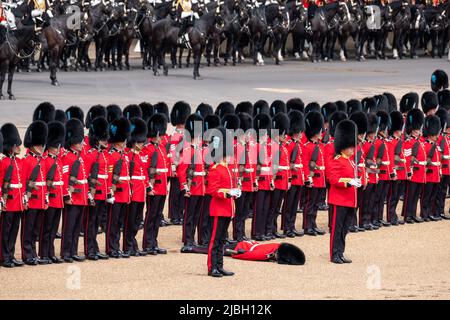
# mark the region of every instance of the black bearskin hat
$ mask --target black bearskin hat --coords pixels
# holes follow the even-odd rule
[[[407,134],[409,134],[414,130],[420,130],[422,127],[424,123],[424,115],[422,111],[418,109],[411,109],[407,114],[405,120],[406,121],[405,126],[405,130]]]
[[[58,121],[52,121],[48,125],[47,124],[48,128],[47,147],[57,148],[60,147],[64,147],[65,137],[65,125]]]
[[[332,114],[337,111],[337,105],[333,102],[328,102],[324,104],[321,109],[321,113],[324,119],[324,123],[328,123]]]
[[[272,118],[277,114],[280,112],[284,113],[288,112],[286,110],[286,105],[284,101],[280,100],[274,100],[270,106],[270,114]]]
[[[384,131],[388,129],[390,125],[390,119],[389,114],[385,111],[381,110],[376,113],[376,114],[379,119],[379,131]]]
[[[356,112],[362,111],[362,105],[360,101],[356,99],[352,99],[347,101],[347,111],[349,115],[350,115]]]
[[[224,102],[219,103],[215,111],[215,115],[216,114],[222,119],[225,115],[229,114],[233,114],[235,113],[235,109],[233,104],[232,103],[228,101],[224,101]]]
[[[147,129],[147,123],[141,118],[135,117],[130,119],[130,138],[128,144],[129,148],[130,147],[135,143],[142,143],[146,142],[148,130]]]
[[[392,93],[386,92],[382,94],[387,98],[388,102],[388,109],[390,114],[393,110],[394,111],[398,110],[397,102],[396,98]]]
[[[232,155],[233,151],[231,150],[227,150],[227,148],[233,147],[233,143],[230,143],[231,141],[234,137],[233,133],[229,130],[221,126],[215,128],[212,133],[211,136],[211,141],[215,148],[215,150],[221,150],[218,152],[222,152],[223,159],[227,155]]]
[[[376,102],[377,105],[376,110],[379,111],[384,111],[388,113],[389,113],[389,103],[387,97],[384,95],[375,95],[374,98]]]
[[[27,129],[24,138],[24,145],[26,148],[30,148],[34,146],[39,146],[37,145],[45,146],[47,142],[48,130],[47,124],[41,120],[37,120],[37,121],[32,122]]]
[[[88,139],[89,137],[89,143],[91,147],[95,147],[98,143],[100,141],[105,141],[109,140],[109,127],[108,129],[109,124],[105,117],[96,117],[91,123],[89,130]]]
[[[352,147],[356,147],[357,143],[356,139],[357,133],[357,126],[353,121],[349,120],[343,120],[337,124],[334,137],[334,147],[336,155],[340,154],[342,150]]]
[[[236,130],[240,127],[240,120],[238,116],[234,114],[226,114],[221,120],[221,124],[225,129]]]
[[[425,115],[428,111],[438,108],[438,101],[436,92],[428,91],[423,93],[421,99],[421,103],[422,109]]]
[[[389,135],[392,135],[394,132],[399,131],[403,129],[404,122],[404,118],[400,111],[392,111],[390,114],[391,126],[390,124],[389,131]]]
[[[321,109],[320,105],[316,102],[311,102],[307,104],[304,110],[304,113],[305,115],[313,111],[321,113]]]
[[[446,89],[445,89],[438,92],[438,96],[439,106],[444,108],[448,111],[450,108],[450,90]]]
[[[142,118],[142,111],[140,107],[136,104],[128,104],[123,110],[123,117],[124,117],[130,120],[132,118],[137,117]]]
[[[171,118],[170,119],[168,105],[164,102],[159,102],[153,105],[154,110],[154,114],[163,114],[166,116],[167,122],[169,122]]]
[[[359,111],[354,113],[353,113],[350,115],[349,120],[352,120],[356,124],[358,132],[358,135],[366,134],[368,130],[368,118],[367,114],[361,111]]]
[[[291,110],[296,110],[303,113],[304,112],[304,108],[305,106],[303,101],[299,98],[290,98],[286,103],[287,110],[288,114]]]
[[[343,100],[339,100],[335,102],[338,111],[343,111],[341,112],[347,113],[347,106],[346,102],[342,101]]]
[[[219,127],[221,124],[221,122],[220,117],[214,114],[208,114],[204,119],[204,131],[205,131]]]
[[[241,112],[236,115],[239,117],[240,123],[240,130],[241,128],[244,132],[244,133],[248,130],[253,128],[253,121],[251,116],[249,115],[251,114]]]
[[[126,117],[122,117],[120,118],[115,120],[111,123],[109,125],[109,142],[112,143],[124,142],[130,139],[131,127],[129,119],[125,118]]]
[[[402,97],[400,101],[400,111],[403,115],[407,113],[411,110],[415,108],[418,108],[419,97],[417,93],[415,92],[410,92],[402,96]]]
[[[288,134],[290,127],[290,120],[286,113],[278,112],[272,119],[272,129],[278,130],[280,135]]]
[[[377,108],[377,103],[374,97],[366,97],[361,100],[362,110],[367,113],[375,113],[378,111]]]
[[[348,118],[346,113],[345,113],[341,111],[336,111],[330,116],[329,125],[329,132],[330,136],[334,137],[335,130],[338,123]]]
[[[369,114],[368,115],[368,125],[367,134],[376,133],[378,128],[379,128],[379,123],[380,119],[376,114],[372,113],[371,113]]]
[[[20,146],[22,143],[17,127],[13,124],[11,123],[7,123],[2,126],[0,130],[3,137],[3,150],[5,154],[9,154],[15,146]]]
[[[299,111],[295,110],[291,110],[288,114],[290,121],[290,127],[289,134],[291,135],[299,133],[304,131],[305,127],[303,114]]]
[[[448,76],[446,72],[440,69],[436,69],[432,74],[431,79],[431,87],[432,91],[436,92],[443,89],[447,89],[449,85],[448,80]]]
[[[98,117],[102,117],[106,118],[107,114],[106,109],[104,106],[99,104],[100,105],[95,105],[90,108],[86,115],[86,119],[85,122],[86,128],[90,128],[90,125],[93,120]]]
[[[150,117],[154,114],[154,108],[152,104],[148,102],[141,102],[139,105],[140,108],[142,112],[142,118],[144,121],[146,123]]]
[[[262,130],[267,130],[267,134],[271,127],[271,118],[268,114],[264,113],[260,113],[255,116],[253,120],[253,127],[255,130],[258,137],[259,139],[259,131]]]
[[[442,130],[449,128],[450,130],[449,121],[450,123],[450,118],[448,112],[445,108],[439,108],[436,112],[435,116],[439,117],[441,124],[441,129],[444,129]]]
[[[199,115],[194,113],[194,114],[189,115],[187,119],[186,118],[185,128],[189,134],[191,138],[192,139],[197,138],[201,138],[203,133],[203,118]]]
[[[67,109],[66,110],[65,112],[68,120],[76,118],[75,119],[81,120],[80,121],[83,125],[84,123],[84,113],[82,109],[77,106],[72,106]]]
[[[3,153],[3,136],[0,131],[0,153]]]
[[[269,104],[264,100],[257,100],[253,106],[253,116],[255,116],[259,114],[264,113],[268,115],[270,115]]]
[[[82,142],[84,138],[84,128],[83,124],[80,120],[76,118],[72,118],[67,121],[65,125],[65,148],[68,149],[73,145],[77,144]]]
[[[200,103],[197,108],[195,113],[199,114],[203,118],[205,118],[207,115],[214,114],[214,111],[211,105],[204,103]]]
[[[161,113],[157,114],[155,114],[151,116],[147,123],[147,136],[148,138],[152,138],[165,135],[167,130],[167,119],[165,115]]]
[[[48,102],[43,102],[38,105],[34,111],[33,116],[33,121],[39,120],[44,121],[46,124],[55,120],[55,114],[56,112],[55,107],[52,103]]]
[[[56,109],[55,116],[55,120],[60,122],[64,124],[67,122],[67,117],[66,113],[62,110],[58,109],[57,111]]]
[[[249,101],[241,101],[243,102],[239,102],[236,106],[235,112],[236,114],[241,113],[246,113],[250,115],[250,116],[253,115],[253,104]]]
[[[121,118],[123,115],[123,113],[121,109],[118,105],[114,104],[111,104],[106,107],[107,111],[107,121],[110,123],[117,119]]]
[[[439,134],[441,129],[441,125],[440,118],[434,115],[430,115],[425,118],[423,130],[423,135],[424,137],[435,136]]]
[[[322,114],[318,112],[314,111],[310,111],[312,112],[307,113],[305,117],[305,134],[308,139],[310,139],[314,136],[321,133],[323,129],[324,124],[324,120]]]
[[[170,116],[170,120],[173,126],[182,125],[184,125],[188,116],[191,114],[191,108],[189,104],[187,102],[183,101],[179,101],[174,104],[174,105],[171,111]]]
[[[281,243],[276,253],[277,264],[298,265],[304,265],[306,260],[304,252],[301,249],[294,245],[289,243]]]

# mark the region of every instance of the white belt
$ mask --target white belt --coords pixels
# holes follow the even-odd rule
[[[204,176],[207,174],[204,172],[195,172],[194,171],[193,176]]]
[[[17,189],[22,188],[22,184],[20,183],[18,184],[10,184],[10,186],[9,187],[13,189]]]
[[[35,182],[35,186],[45,186],[46,184],[46,182]]]
[[[134,180],[145,180],[146,177],[144,176],[131,176],[131,179]]]
[[[381,164],[386,166],[390,165],[390,161],[383,161],[385,162],[381,162]]]
[[[239,169],[232,169],[232,172],[237,173],[239,172]]]
[[[100,179],[108,179],[108,175],[98,175],[97,178]]]
[[[299,168],[303,168],[303,165],[301,164],[294,164],[294,168],[298,169]]]
[[[81,180],[76,180],[76,183],[79,184],[87,184],[87,180],[85,179]]]
[[[441,162],[431,162],[430,164],[433,166],[440,166],[441,164]]]
[[[442,159],[443,158],[445,160],[450,160],[450,155],[443,155]]]
[[[366,167],[364,163],[360,163],[359,165],[358,163],[358,167],[365,168]]]
[[[260,170],[263,171],[270,171],[271,168],[269,167],[261,167]]]
[[[128,176],[121,176],[120,178],[119,176],[119,181],[129,181],[130,179],[130,177]]]
[[[58,182],[53,182],[53,186],[62,186],[64,184],[63,181],[56,181]]]
[[[325,170],[325,166],[316,166],[316,170],[320,170],[321,171]]]
[[[281,170],[288,170],[291,168],[288,166],[279,166],[278,169]]]
[[[420,161],[415,164],[420,165],[424,166],[427,165],[427,162],[425,161]]]
[[[156,172],[159,173],[167,173],[168,171],[168,169],[166,168],[164,169],[156,169]]]
[[[254,172],[254,169],[252,168],[248,169],[243,170],[247,173],[251,173]]]

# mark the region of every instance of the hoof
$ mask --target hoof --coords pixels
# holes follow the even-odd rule
[[[15,96],[13,94],[9,94],[9,100],[16,100]]]
[[[54,86],[59,86],[59,82],[56,80],[52,80],[52,83],[50,83]]]
[[[160,76],[160,73],[157,71],[155,71],[154,74],[154,76]]]
[[[5,100],[5,97],[2,93],[0,96],[0,100]]]
[[[164,73],[163,71],[164,76],[168,76],[168,70],[164,70]]]
[[[130,70],[130,65],[126,65],[126,70]]]

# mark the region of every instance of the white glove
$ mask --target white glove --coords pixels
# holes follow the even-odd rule
[[[31,13],[32,18],[40,17],[42,15],[42,11],[38,9],[34,9],[36,10],[32,10]]]
[[[115,200],[115,197],[110,197],[112,198],[109,198],[105,201],[110,204],[114,204]]]
[[[234,188],[230,190],[229,193],[230,196],[239,197],[241,196],[241,190],[237,188]]]
[[[348,182],[351,186],[353,186],[357,188],[361,187],[361,180],[359,179],[354,179],[356,178],[352,179]]]

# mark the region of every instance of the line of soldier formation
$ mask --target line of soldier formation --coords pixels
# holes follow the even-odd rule
[[[26,131],[23,143],[15,125],[9,122],[1,127],[2,154],[0,164],[1,208],[1,238],[0,257],[4,267],[43,264],[162,254],[166,253],[157,240],[166,200],[171,224],[182,225],[182,252],[203,252],[211,236],[211,195],[208,189],[208,171],[213,163],[205,163],[205,152],[214,144],[193,129],[200,123],[204,131],[220,127],[258,133],[238,135],[234,140],[233,160],[228,163],[234,185],[241,190],[235,200],[236,209],[228,241],[245,241],[250,237],[257,241],[307,235],[314,236],[326,234],[316,224],[318,208],[327,200],[329,164],[334,158],[334,133],[339,122],[349,118],[356,124],[357,134],[345,139],[357,139],[356,153],[353,158],[357,172],[357,210],[348,229],[352,232],[373,230],[386,226],[449,219],[443,210],[450,178],[450,157],[449,120],[450,94],[447,73],[437,69],[431,76],[432,91],[424,92],[421,97],[413,91],[401,97],[398,110],[396,98],[390,92],[358,100],[329,102],[321,106],[315,102],[304,105],[301,99],[277,100],[270,105],[265,101],[232,103],[222,101],[215,110],[208,104],[200,104],[193,114],[189,104],[183,101],[175,103],[170,112],[166,103],[130,105],[122,109],[116,105],[90,107],[85,118],[82,110],[75,105],[62,112],[46,101],[34,110],[33,121]],[[106,237],[106,252],[101,254],[97,241],[98,230],[103,230]],[[16,258],[14,251],[20,226],[21,260]],[[299,231],[295,228],[298,209],[303,212],[303,222]],[[138,243],[136,236],[143,221],[143,236]],[[60,248],[55,248],[55,239],[61,229]],[[245,221],[252,218],[251,230],[245,230]],[[271,138],[271,129],[278,129],[277,140]],[[400,219],[397,210],[401,196],[403,200]],[[84,246],[78,246],[81,230],[84,236]],[[169,120],[174,128],[171,134],[166,133]],[[22,143],[26,150],[26,156],[20,156]],[[280,229],[277,223],[279,214],[281,218]]]
[[[75,69],[89,69],[93,66],[87,52],[91,43],[96,42],[94,70],[102,70],[105,65],[114,69],[129,68],[129,53],[132,39],[140,39],[143,68],[152,68],[155,75],[159,74],[158,67],[163,64],[164,73],[169,72],[164,57],[165,53],[171,52],[171,65],[181,67],[181,51],[178,61],[176,56],[177,46],[192,49],[194,61],[194,78],[198,78],[201,55],[206,53],[208,65],[220,63],[220,44],[225,40],[224,64],[241,62],[247,47],[254,64],[264,64],[263,56],[265,44],[270,40],[269,54],[277,64],[287,56],[286,45],[288,34],[292,35],[294,56],[314,61],[335,59],[336,41],[340,49],[339,58],[344,61],[350,57],[347,50],[349,38],[353,39],[356,59],[363,60],[367,57],[386,58],[386,49],[390,47],[388,35],[393,33],[392,50],[393,58],[418,57],[418,49],[433,57],[445,55],[448,41],[449,7],[447,1],[370,1],[315,1],[239,0],[211,1],[188,0],[166,1],[162,0],[146,1],[133,0],[125,1],[30,0],[21,1],[11,3],[4,1],[0,22],[12,29],[17,28],[23,31],[6,33],[7,41],[3,41],[9,55],[26,58],[25,67],[30,67],[29,55],[34,55],[32,45],[44,41],[37,66],[40,70],[48,64],[51,82],[57,86],[56,72],[58,65],[67,71],[69,64]],[[30,25],[43,30],[38,39],[33,36],[34,30]],[[81,15],[72,11],[74,4],[81,8]],[[79,15],[82,19],[78,25],[74,21]]]

